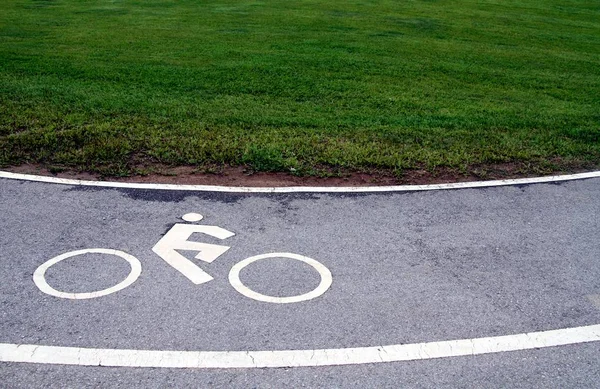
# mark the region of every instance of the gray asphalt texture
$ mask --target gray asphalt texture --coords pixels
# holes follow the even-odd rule
[[[337,348],[399,344],[514,334],[580,326],[600,323],[600,308],[595,302],[600,291],[600,180],[594,179],[551,184],[423,192],[375,194],[229,194],[78,187],[0,179],[0,342],[124,349],[231,351]],[[554,348],[435,360],[353,366],[280,369],[189,370],[60,366],[0,363],[0,387],[286,387],[600,387],[600,342]],[[31,279],[36,267],[62,253],[86,248],[112,248],[132,254],[142,262],[142,275],[132,286],[106,297],[78,301],[55,298],[40,292]],[[230,267],[247,257],[270,252],[292,252],[318,260],[332,271],[333,284],[325,294],[313,300],[292,304],[272,304],[253,300],[238,293],[227,281]],[[219,226],[237,234],[223,241],[196,233],[191,239],[209,243],[226,244],[232,248],[211,264],[197,262],[215,280],[196,286],[151,251],[152,246],[189,211],[205,215],[198,224]],[[90,254],[66,260],[47,271],[48,282],[60,291],[85,292],[112,286],[127,276],[129,265],[115,257]],[[257,262],[242,270],[241,281],[258,292],[275,296],[289,296],[308,292],[319,283],[319,275],[309,266],[292,260],[274,259]],[[192,259],[196,252],[182,252]]]

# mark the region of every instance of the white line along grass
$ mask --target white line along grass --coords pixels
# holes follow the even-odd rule
[[[239,193],[359,193],[382,192],[423,191],[451,189],[477,188],[557,182],[600,177],[600,171],[584,173],[530,178],[484,181],[423,185],[374,186],[356,187],[237,187],[202,185],[151,184],[141,183],[127,183],[103,181],[95,181],[77,180],[43,176],[20,174],[0,171],[0,178],[70,185],[118,188],[171,190],[186,191],[220,192]]]
[[[233,368],[306,367],[424,360],[438,358],[465,356],[542,348],[598,341],[600,340],[600,325],[587,326],[503,336],[383,346],[330,349],[262,351],[176,351],[105,349],[0,343],[0,362],[16,362],[73,365],[125,367],[180,368]]]

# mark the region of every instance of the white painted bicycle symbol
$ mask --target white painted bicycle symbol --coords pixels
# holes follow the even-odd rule
[[[141,262],[135,257],[125,252],[117,250],[100,248],[94,248],[68,252],[55,257],[45,262],[36,269],[33,275],[33,281],[42,292],[55,297],[70,299],[87,299],[105,296],[121,290],[133,284],[141,275],[142,267]],[[332,283],[332,275],[328,268],[316,260],[295,253],[269,253],[249,257],[239,262],[232,267],[229,273],[229,282],[238,292],[247,297],[260,301],[274,303],[291,303],[305,301],[318,297],[327,291]],[[45,275],[47,270],[54,265],[66,259],[85,254],[103,254],[114,255],[123,259],[128,262],[131,268],[130,272],[124,280],[113,286],[99,291],[74,293],[59,291],[48,284]],[[211,276],[176,250],[197,251],[196,259],[210,263],[226,252],[231,247],[220,245],[204,243],[188,240],[193,233],[202,233],[222,240],[232,237],[234,233],[220,227],[214,226],[177,223],[156,243],[152,250],[170,265],[181,273],[196,285],[201,284],[214,280]],[[321,280],[318,286],[311,291],[300,295],[281,297],[271,296],[259,293],[244,285],[240,279],[240,271],[251,263],[268,258],[289,258],[303,262],[311,266],[319,273]],[[188,213],[181,218],[188,222],[197,222],[203,219],[202,215],[195,213]]]

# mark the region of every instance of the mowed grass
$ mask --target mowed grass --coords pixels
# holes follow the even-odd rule
[[[526,172],[600,166],[600,5],[597,0],[348,0],[0,0],[0,166],[34,163],[118,175],[135,173],[148,164],[194,165],[203,170],[226,165],[245,165],[256,171],[291,171],[297,174],[321,174],[325,172],[386,170],[400,174],[407,169],[447,167],[468,173],[495,164],[515,164]]]

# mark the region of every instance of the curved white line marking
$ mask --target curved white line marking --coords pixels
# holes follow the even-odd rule
[[[236,187],[201,185],[153,184],[76,180],[52,177],[22,174],[0,171],[0,178],[41,182],[70,185],[117,188],[174,190],[185,191],[221,192],[236,193],[361,193],[384,192],[421,191],[491,187],[542,183],[546,183],[594,178],[600,177],[600,171],[585,173],[530,178],[484,181],[423,185],[376,186],[356,187]]]
[[[96,366],[172,368],[254,368],[277,367],[305,367],[409,361],[534,349],[598,341],[600,340],[600,325],[589,326],[502,336],[411,344],[369,347],[332,349],[260,351],[171,351],[149,350],[107,349],[47,346],[40,345],[0,343],[0,362],[16,362]]]
[[[50,259],[38,267],[33,274],[33,281],[40,290],[45,293],[56,297],[70,299],[90,299],[105,296],[121,290],[127,287],[137,280],[140,275],[142,270],[140,261],[135,257],[127,253],[118,250],[106,249],[100,249],[84,249],[65,253]],[[122,258],[130,264],[131,270],[127,277],[119,283],[111,287],[101,290],[92,292],[74,293],[62,292],[55,289],[48,284],[45,278],[46,271],[52,266],[66,259],[87,253],[94,253],[114,255]]]
[[[311,258],[296,254],[290,253],[268,253],[247,258],[234,265],[230,271],[229,276],[229,282],[238,292],[245,296],[258,301],[283,304],[288,303],[294,303],[313,299],[320,296],[328,290],[332,283],[332,275],[328,268],[323,265],[319,262]],[[321,280],[319,284],[314,290],[300,295],[284,297],[277,297],[265,295],[254,291],[242,283],[239,276],[241,270],[250,264],[259,260],[270,258],[288,258],[297,260],[305,263],[311,266],[319,273]]]

